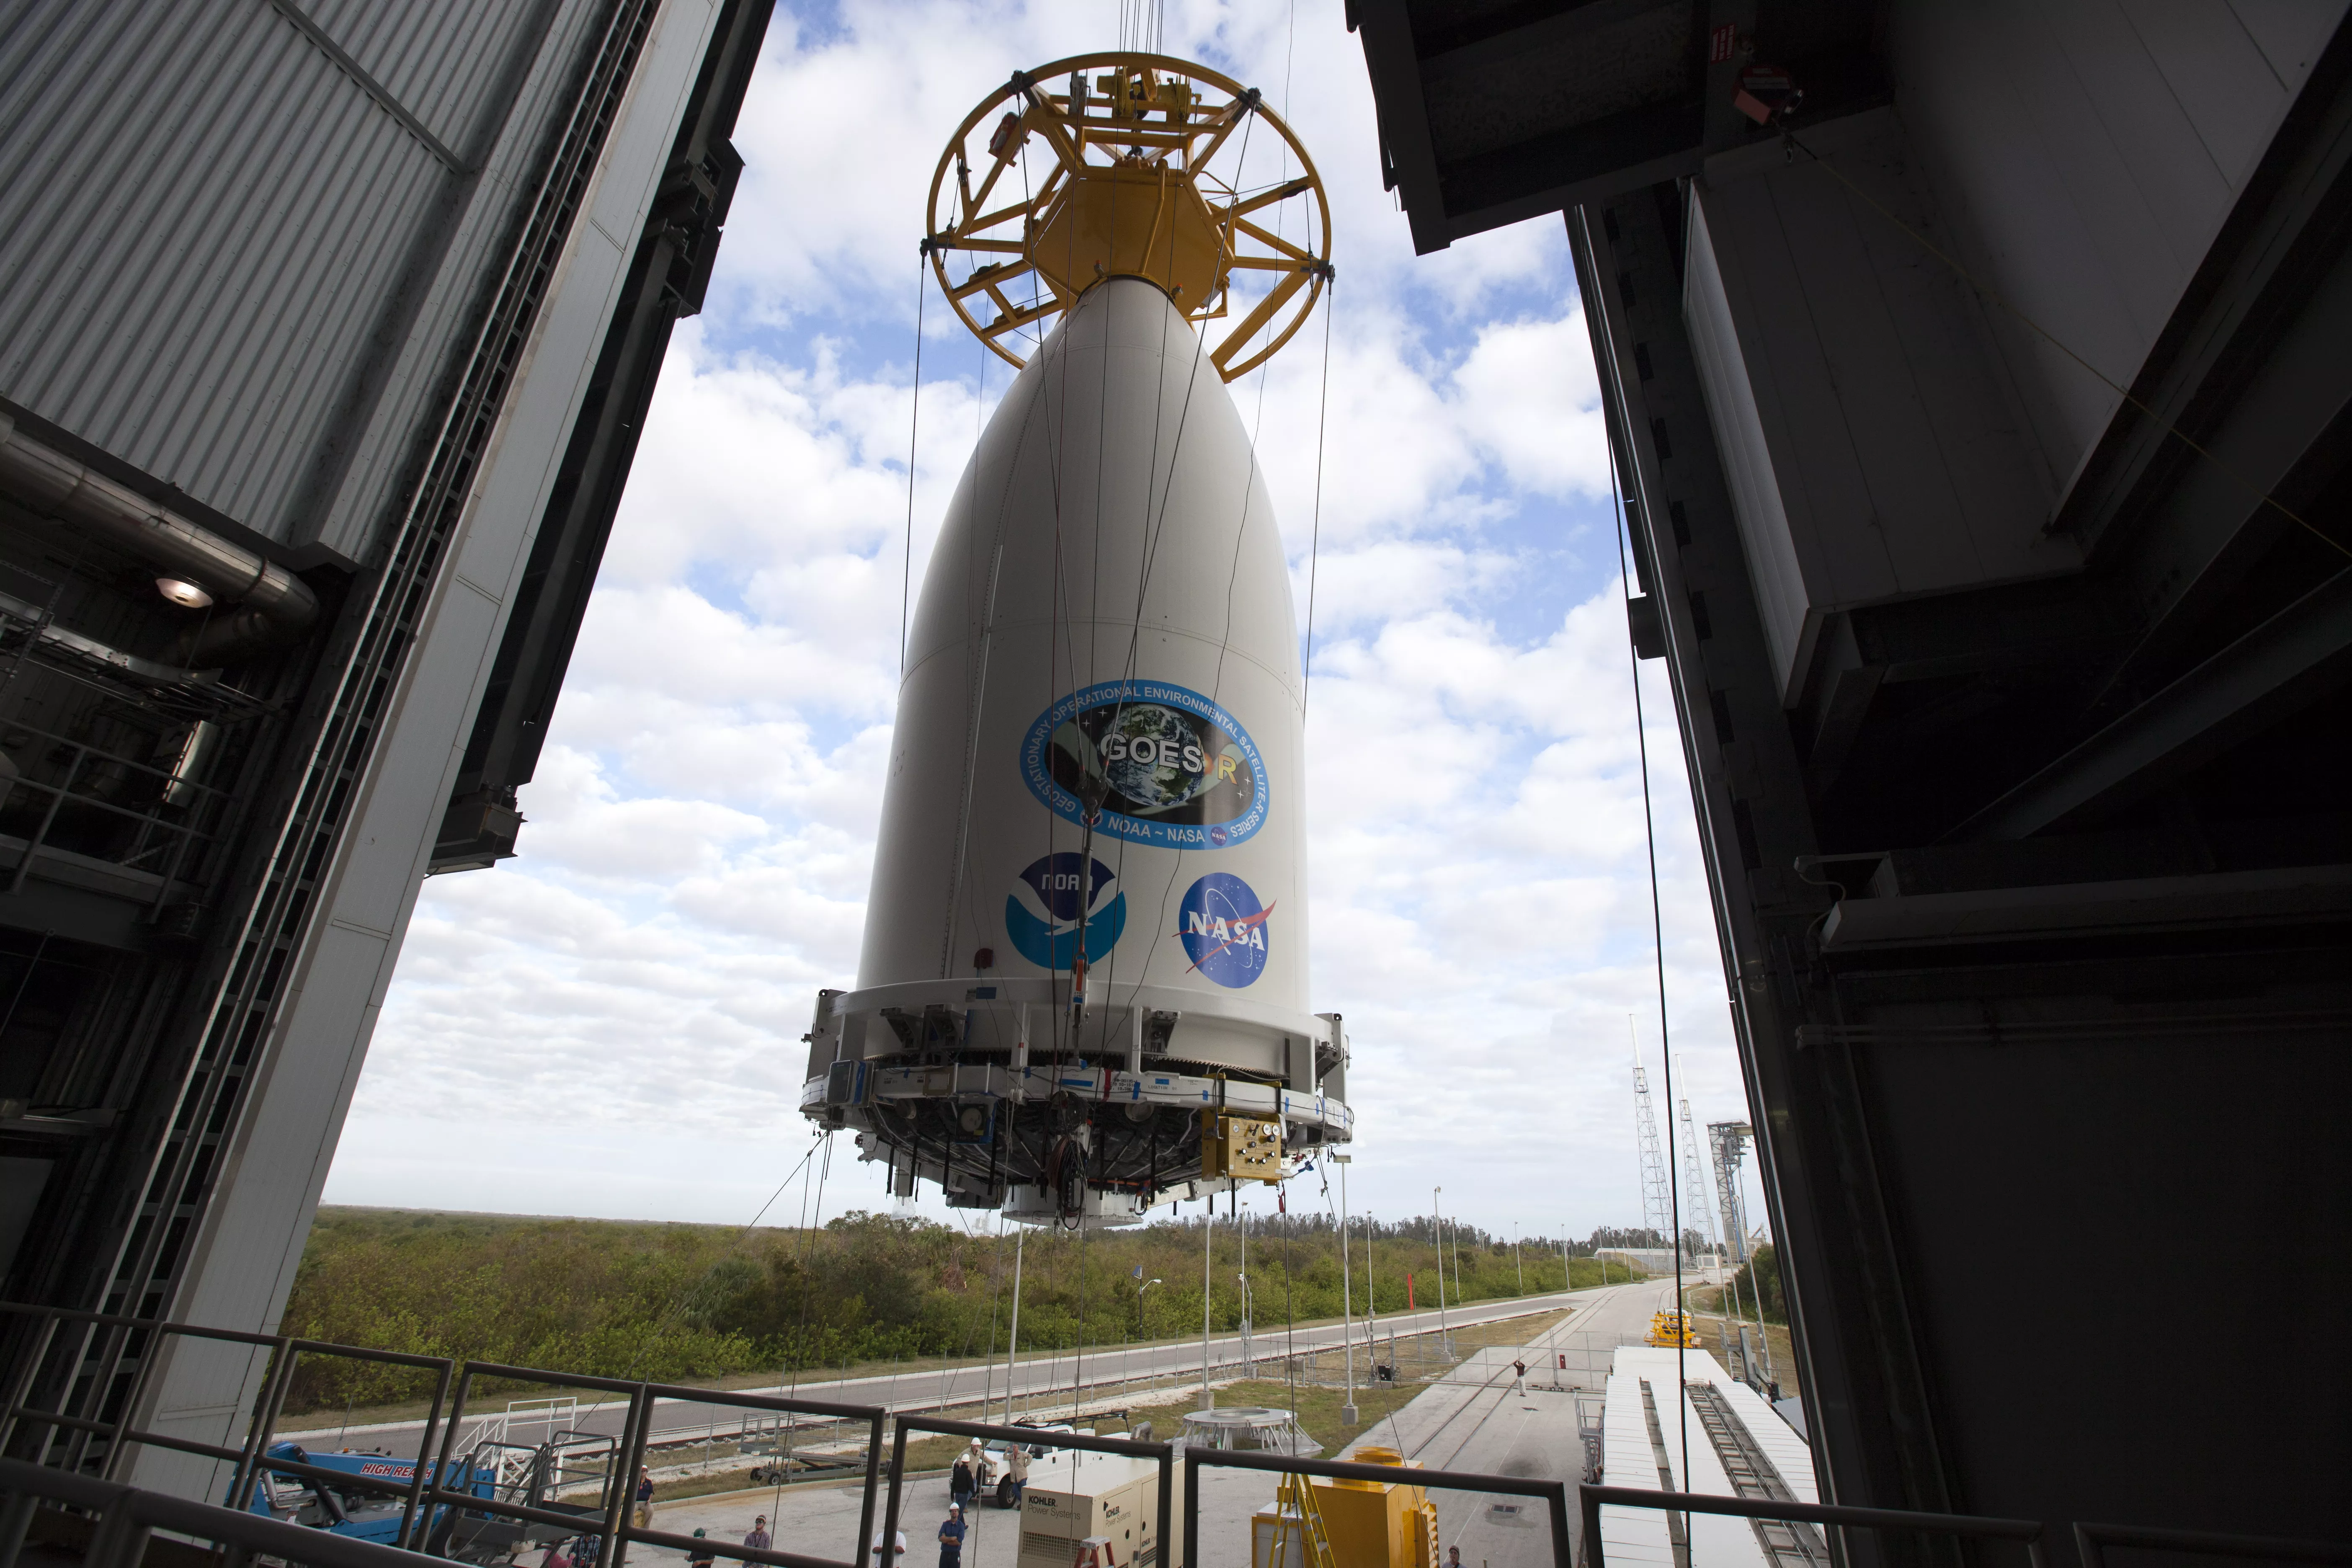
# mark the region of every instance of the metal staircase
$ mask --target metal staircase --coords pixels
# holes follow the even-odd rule
[[[1799,1501],[1724,1397],[1712,1384],[1692,1383],[1685,1390],[1738,1497],[1792,1502]],[[1773,1568],[1831,1568],[1831,1558],[1824,1541],[1811,1526],[1780,1521],[1751,1520],[1751,1524]]]

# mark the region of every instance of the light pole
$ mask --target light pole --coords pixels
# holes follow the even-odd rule
[[[1515,1219],[1514,1224],[1513,1249],[1516,1271],[1517,1275],[1518,1293],[1523,1296],[1525,1292],[1524,1269],[1520,1258],[1518,1238],[1517,1234],[1517,1223]]]
[[[1254,1356],[1252,1347],[1252,1322],[1251,1305],[1246,1277],[1246,1252],[1248,1204],[1238,1205],[1237,1226],[1239,1238],[1238,1249],[1240,1271],[1237,1275],[1242,1289],[1242,1300],[1240,1327],[1242,1357],[1245,1377],[1255,1375]]]
[[[1007,1354],[1008,1365],[1004,1423],[1010,1426],[1013,1383],[1016,1368],[1018,1326],[1021,1301],[1023,1250],[1025,1245],[1026,1226],[1016,1232],[1016,1265]]]
[[[1439,1199],[1442,1194],[1442,1184],[1433,1188],[1433,1231],[1436,1245],[1437,1276],[1440,1292],[1441,1340],[1442,1354],[1451,1354],[1450,1329],[1448,1325],[1445,1308],[1445,1275],[1444,1244],[1444,1229],[1440,1209]]]
[[[1349,1248],[1346,1173],[1352,1156],[1345,1153],[1334,1153],[1329,1158],[1340,1169],[1340,1225],[1342,1244],[1343,1310],[1345,1356],[1345,1395],[1341,1415],[1343,1426],[1352,1427],[1358,1425],[1359,1415],[1353,1387],[1352,1279]]]
[[[1377,1381],[1378,1353],[1376,1277],[1374,1271],[1373,1247],[1377,1226],[1376,1215],[1367,1215],[1367,1325],[1368,1365],[1372,1369],[1370,1375]]]
[[[1213,1193],[1204,1196],[1204,1236],[1202,1386],[1203,1409],[1214,1409],[1214,1397],[1211,1384],[1212,1242],[1213,1226]]]
[[[1155,1278],[1138,1285],[1136,1291],[1138,1305],[1138,1324],[1137,1336],[1139,1341],[1145,1340],[1144,1323],[1143,1296],[1148,1289],[1162,1283],[1161,1279]]]

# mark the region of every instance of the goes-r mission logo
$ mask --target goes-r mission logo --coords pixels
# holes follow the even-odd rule
[[[1099,684],[1062,698],[1032,723],[1023,742],[1020,763],[1028,788],[1057,815],[1076,824],[1084,821],[1083,788],[1100,790],[1103,804],[1097,831],[1129,841],[1182,849],[1217,849],[1244,842],[1264,825],[1270,800],[1260,751],[1238,721],[1209,698],[1171,683],[1139,679]]]

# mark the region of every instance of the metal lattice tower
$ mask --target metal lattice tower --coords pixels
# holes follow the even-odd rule
[[[1709,1123],[1717,1190],[1717,1204],[1724,1232],[1730,1247],[1732,1266],[1744,1265],[1748,1258],[1747,1233],[1739,1178],[1748,1143],[1753,1134],[1750,1124],[1740,1121]]]
[[[1664,1163],[1644,1069],[1637,1060],[1633,1069],[1636,1098],[1637,1137],[1641,1167],[1644,1225],[1674,1248],[1680,1241],[1674,1234],[1674,1215],[1669,1177]]]
[[[1706,1231],[1709,1241],[1719,1246],[1720,1238],[1717,1232],[1717,1205],[1715,1193],[1709,1186],[1700,1155],[1689,1101],[1685,1097],[1677,1103],[1683,1136],[1681,1143],[1684,1186],[1691,1200],[1706,1217]]]

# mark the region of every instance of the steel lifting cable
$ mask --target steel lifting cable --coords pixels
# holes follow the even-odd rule
[[[919,430],[924,307],[928,292],[926,274],[932,244],[928,237],[919,244],[917,318],[914,352],[913,391],[910,411],[909,454],[907,473],[908,489],[902,571],[900,672],[902,686],[906,676],[911,581],[911,542],[916,484],[917,444]]]
[[[1327,280],[1326,327],[1318,410],[1316,473],[1310,546],[1310,589],[1302,676],[1301,705],[1303,724],[1311,691],[1311,671],[1317,581],[1319,560],[1319,516],[1323,477],[1332,318],[1336,313],[1336,278]]]
[[[634,1376],[655,1340],[675,1321],[694,1292],[709,1280],[717,1267],[715,1262],[694,1285],[681,1286],[673,1295],[662,1316],[649,1328],[640,1341],[626,1376]],[[743,1227],[720,1260],[731,1257],[814,1154],[814,1144]]]
[[[1639,679],[1639,650],[1633,640],[1632,612],[1633,581],[1630,565],[1623,492],[1612,444],[1610,450],[1612,508],[1621,560],[1621,585],[1626,600],[1629,662],[1636,719],[1655,955],[1664,1089],[1670,1109],[1673,1103],[1672,1057],[1666,1006],[1665,971],[1644,714]],[[1686,1345],[1678,1178],[1669,1182],[1671,1235],[1667,1239],[1675,1258],[1675,1331],[1677,1368],[1677,1423],[1681,1439],[1684,1485],[1690,1485],[1688,1417],[1684,1406],[1686,1380]],[[1674,1116],[1667,1117],[1667,1165],[1671,1173],[1676,1162]]]
[[[2342,554],[2352,557],[2352,547],[2341,542],[2280,501],[2271,491],[2238,472],[2153,407],[1972,272],[1966,265],[1881,203],[1833,164],[1784,128],[1784,145],[1805,154],[1812,163],[1827,172],[1866,205],[1944,264],[1971,289],[2014,318],[2183,445],[2254,498]]]

